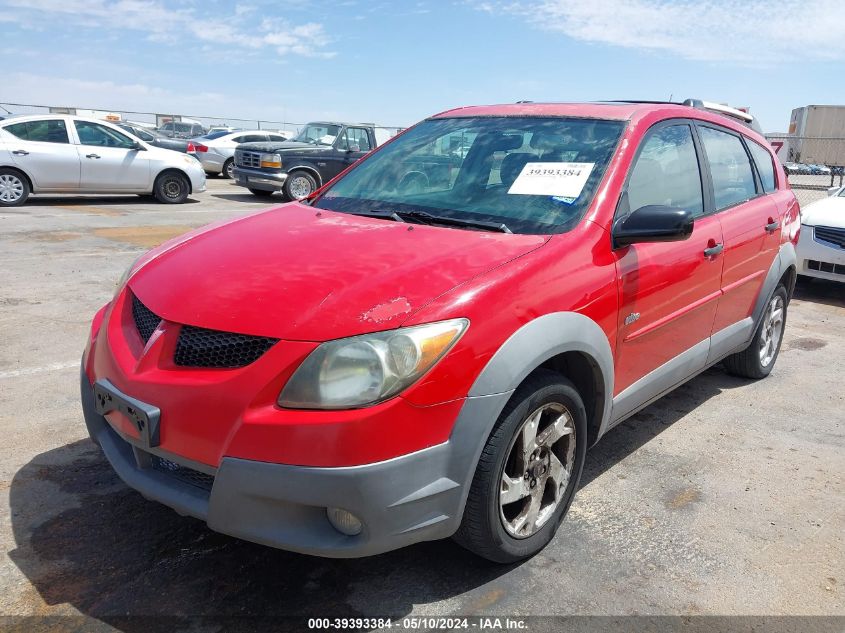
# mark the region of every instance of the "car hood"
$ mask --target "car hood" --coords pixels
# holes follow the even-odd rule
[[[128,283],[132,291],[151,310],[166,320],[211,329],[292,340],[320,341],[399,327],[411,314],[455,286],[542,246],[549,239],[543,236],[505,234],[401,223],[314,209],[296,202],[187,235],[160,247],[143,258]]]
[[[237,146],[239,149],[264,152],[283,152],[295,151],[299,152],[304,151],[315,151],[317,150],[324,151],[332,148],[328,145],[318,146],[313,144],[290,141],[284,142],[262,142],[244,143]]]
[[[802,224],[813,226],[821,226],[840,227],[845,228],[845,197],[836,196],[823,199],[806,206],[801,209],[801,218]]]

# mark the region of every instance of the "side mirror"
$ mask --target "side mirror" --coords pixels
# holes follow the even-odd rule
[[[615,221],[612,233],[613,247],[618,248],[641,242],[659,242],[680,241],[688,238],[692,233],[694,226],[694,215],[687,210],[660,205],[646,205]]]
[[[129,147],[130,151],[144,151],[147,149],[139,143],[135,142]]]

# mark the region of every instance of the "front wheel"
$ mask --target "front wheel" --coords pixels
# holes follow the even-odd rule
[[[511,563],[531,556],[543,549],[553,537],[572,502],[584,464],[587,439],[585,406],[573,384],[555,372],[538,370],[516,391],[500,416],[483,450],[472,482],[460,527],[454,538],[460,544],[471,551],[494,562]]]
[[[190,188],[187,178],[183,175],[177,172],[166,172],[158,176],[155,182],[153,192],[154,196],[160,203],[171,204],[177,204],[185,202],[189,194]]]
[[[301,170],[290,173],[283,186],[286,197],[290,200],[302,200],[312,194],[318,187],[317,182],[313,176],[306,171]]]
[[[771,372],[779,354],[786,324],[788,298],[786,289],[783,285],[779,285],[769,300],[756,333],[749,347],[726,358],[723,364],[729,373],[746,378],[759,379],[768,376]]]

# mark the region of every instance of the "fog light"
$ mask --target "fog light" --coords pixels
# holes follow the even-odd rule
[[[345,510],[338,508],[327,508],[327,517],[334,528],[345,535],[354,536],[360,534],[362,530],[362,523],[355,515]]]

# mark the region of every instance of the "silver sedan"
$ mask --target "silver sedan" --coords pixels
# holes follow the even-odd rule
[[[210,175],[222,174],[225,178],[233,178],[234,154],[237,144],[255,142],[282,142],[287,140],[283,134],[258,130],[248,131],[242,131],[233,132],[216,132],[193,140],[196,151],[196,155],[206,173]]]

